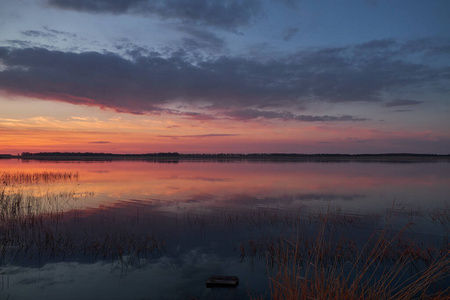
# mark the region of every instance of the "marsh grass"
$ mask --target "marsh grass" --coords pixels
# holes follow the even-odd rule
[[[299,227],[294,230],[296,235],[289,238],[280,238],[276,241],[271,241],[258,248],[265,247],[270,283],[270,299],[448,299],[449,295],[448,279],[450,268],[450,252],[448,244],[439,249],[424,248],[412,241],[403,237],[410,224],[395,233],[388,222],[382,230],[377,230],[370,235],[362,247],[358,247],[354,241],[340,237],[336,237],[336,232],[329,230],[330,220],[325,214],[316,238],[307,238],[302,235]],[[263,299],[265,296],[257,296],[252,299]]]
[[[448,226],[450,223],[450,206],[446,201],[445,206],[432,209],[428,212],[431,219],[435,222],[445,226],[448,232]]]
[[[449,246],[446,238],[440,248],[427,248],[421,242],[404,236],[410,225],[395,231],[389,221],[384,228],[366,236],[366,229],[380,222],[381,216],[344,213],[338,210],[323,214],[272,208],[265,208],[245,211],[224,210],[214,213],[201,210],[184,211],[185,229],[199,228],[203,231],[224,227],[236,232],[247,230],[242,236],[244,240],[235,245],[241,260],[259,258],[267,263],[271,299],[383,299],[448,298]],[[84,257],[101,260],[118,260],[124,263],[132,263],[160,257],[167,254],[165,241],[152,232],[152,216],[143,212],[127,218],[119,217],[114,209],[106,209],[91,216],[84,210],[71,208],[67,210],[66,204],[75,199],[93,194],[69,192],[33,194],[22,192],[13,185],[78,180],[78,172],[71,175],[47,173],[31,174],[25,173],[14,173],[0,178],[7,187],[0,188],[0,266],[15,260],[41,258],[64,259],[71,257]],[[449,210],[447,205],[445,209],[430,210],[428,215],[435,222],[448,228]],[[399,211],[393,211],[393,215],[398,215]]]
[[[130,262],[151,258],[165,253],[165,242],[157,238],[155,234],[149,233],[148,227],[144,230],[138,228],[139,224],[130,225],[126,222],[114,221],[114,215],[108,215],[103,218],[108,220],[108,224],[99,224],[95,218],[83,221],[83,211],[74,209],[67,211],[65,205],[71,197],[80,197],[80,194],[73,191],[66,193],[62,192],[54,194],[48,192],[42,195],[24,194],[19,191],[2,189],[0,193],[0,265],[23,258],[31,259],[47,257],[47,258],[64,259],[70,257],[89,257],[93,259],[113,260],[117,259]]]
[[[79,172],[53,172],[49,171],[37,172],[25,172],[17,171],[15,172],[0,172],[0,182],[2,185],[31,184],[48,183],[52,183],[70,181],[78,181],[79,177]]]

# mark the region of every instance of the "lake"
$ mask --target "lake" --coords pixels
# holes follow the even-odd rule
[[[450,171],[448,162],[385,163],[377,162],[258,162],[246,161],[224,162],[205,161],[155,162],[137,161],[73,162],[0,159],[1,185],[3,204],[0,276],[0,299],[248,299],[250,295],[270,295],[269,286],[272,269],[268,267],[267,242],[282,236],[290,237],[299,227],[310,239],[316,236],[320,220],[333,221],[331,231],[346,238],[350,237],[363,247],[367,234],[388,224],[393,233],[404,229],[405,241],[412,241],[424,249],[436,248],[448,254]],[[235,288],[206,288],[205,283],[210,275],[230,275],[239,277],[239,286]],[[14,207],[6,201],[16,201]]]

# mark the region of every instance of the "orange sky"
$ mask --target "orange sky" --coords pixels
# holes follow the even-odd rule
[[[92,1],[64,0],[22,1],[2,0],[0,7],[0,154],[43,151],[137,153],[169,152],[198,153],[234,152],[239,153],[391,153],[395,152],[448,154],[450,147],[449,65],[450,61],[449,1],[359,1],[346,5],[333,1],[235,1],[185,0],[159,1],[157,5],[143,5],[148,1]]]
[[[366,150],[368,144],[374,152],[382,151],[383,145],[386,141],[409,138],[432,142],[440,137],[430,131],[385,130],[359,126],[352,123],[338,125],[331,123],[307,123],[299,124],[293,121],[257,120],[238,122],[227,119],[205,120],[196,120],[189,117],[163,114],[141,115],[118,113],[111,109],[76,105],[61,102],[25,99],[13,100],[3,97],[0,101],[2,108],[0,115],[0,153],[42,152],[49,151],[76,152],[139,153],[168,152],[195,153],[240,152],[274,152],[323,153],[344,152],[348,153],[371,152]],[[406,151],[399,144],[398,152]]]

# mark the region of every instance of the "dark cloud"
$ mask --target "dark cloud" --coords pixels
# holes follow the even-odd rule
[[[26,31],[22,31],[21,33],[26,36],[29,37],[39,37],[50,38],[54,38],[56,37],[54,34],[46,32],[34,30],[30,30]]]
[[[108,144],[111,142],[107,141],[94,141],[90,142],[87,143],[91,144]]]
[[[226,113],[227,115],[237,120],[249,120],[259,118],[271,119],[292,120],[300,121],[305,122],[324,122],[328,121],[332,122],[337,121],[366,121],[367,119],[347,115],[341,116],[331,116],[325,115],[321,116],[307,115],[296,115],[290,112],[286,111],[281,112],[269,111],[264,111],[252,109],[243,109]]]
[[[356,117],[348,115],[338,116],[331,116],[325,115],[321,116],[303,115],[298,115],[293,118],[296,120],[307,122],[311,122],[326,121],[330,122],[337,121],[366,121],[369,119],[364,118]]]
[[[392,38],[387,38],[389,39],[382,39],[372,40],[368,42],[366,42],[356,46],[356,48],[361,49],[384,49],[393,46],[397,45],[397,44],[396,40]]]
[[[399,110],[394,110],[394,112],[402,113],[407,112],[411,112],[412,110],[405,109],[401,110],[403,109],[397,109]]]
[[[40,38],[55,39],[59,37],[66,38],[75,38],[77,34],[75,34],[68,32],[51,29],[47,27],[44,26],[44,30],[33,30],[21,31],[21,35],[22,34],[28,37],[35,38]]]
[[[6,40],[5,42],[13,47],[20,48],[27,48],[32,46],[32,43],[28,41],[18,40]]]
[[[166,108],[173,104],[182,102],[187,108],[198,103],[207,104],[209,109],[222,112],[229,117],[244,120],[259,118],[294,120],[311,122],[320,121],[362,121],[366,119],[348,115],[340,116],[316,116],[295,114],[295,110],[313,101],[342,102],[362,101],[384,103],[385,93],[407,91],[411,88],[428,92],[440,91],[449,85],[450,71],[448,64],[429,65],[400,51],[407,45],[390,40],[379,40],[360,45],[334,48],[325,48],[299,52],[287,57],[262,61],[252,58],[221,56],[214,58],[198,58],[194,60],[190,52],[183,50],[162,53],[142,48],[127,59],[113,53],[86,52],[78,53],[48,50],[43,48],[16,48],[0,47],[0,88],[8,93],[50,100],[112,108],[118,111],[138,114],[167,112],[181,114],[191,118],[212,118],[208,115],[195,112],[177,112]],[[412,100],[398,99],[386,103],[387,107],[419,104]],[[204,40],[215,40],[214,36],[203,32],[197,32],[192,35],[205,35]]]
[[[73,10],[100,13],[106,12],[111,13],[125,13],[129,10],[133,8],[139,7],[141,5],[145,4],[146,0],[48,0],[48,3],[53,6],[64,9],[68,9]]]
[[[215,117],[211,115],[201,113],[193,112],[185,112],[179,113],[181,112],[176,112],[172,111],[171,113],[173,114],[177,114],[185,116],[186,118],[198,120],[211,120],[215,119]]]
[[[445,39],[433,37],[425,37],[409,41],[402,45],[401,50],[406,53],[422,53],[425,57],[429,55],[433,56],[438,55],[450,55],[450,39]]]
[[[239,134],[205,134],[201,135],[160,135],[157,137],[169,138],[173,139],[186,138],[203,138],[220,137],[239,136]]]
[[[291,28],[287,28],[283,34],[283,40],[285,41],[289,41],[295,35],[296,35],[299,30],[298,28],[294,27],[289,27]]]
[[[95,13],[133,14],[156,15],[163,18],[179,20],[183,22],[212,26],[233,31],[242,26],[249,25],[261,11],[261,1],[257,0],[223,0],[219,1],[215,0],[47,0],[50,5],[58,8],[72,10]]]
[[[394,99],[384,104],[385,107],[393,107],[402,106],[417,105],[423,103],[423,101],[412,100],[404,99]]]
[[[52,29],[45,26],[44,25],[44,29],[48,32],[55,35],[65,36],[67,37],[71,37],[73,38],[77,36],[76,34],[70,32],[58,30]]]
[[[215,34],[209,31],[200,28],[196,26],[179,25],[175,28],[182,32],[187,34],[189,36],[183,38],[183,46],[188,50],[205,49],[215,51],[220,51],[225,48],[225,44],[224,40],[220,38]]]
[[[160,56],[160,53],[153,53],[150,48],[133,43],[133,42],[126,38],[122,38],[124,39],[120,39],[115,43],[114,48],[125,55],[125,56],[130,58],[133,59],[137,59],[144,56],[151,56],[154,54],[156,54],[156,56]]]

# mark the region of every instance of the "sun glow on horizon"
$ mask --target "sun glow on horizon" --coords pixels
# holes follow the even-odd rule
[[[207,119],[197,119],[188,116],[168,113],[152,114],[141,114],[119,113],[112,109],[104,109],[97,107],[71,104],[62,102],[22,98],[16,101],[9,97],[0,99],[1,110],[0,115],[0,153],[13,154],[24,152],[87,152],[134,153],[171,152],[190,153],[255,153],[270,152],[301,153],[365,153],[372,151],[362,150],[369,147],[374,152],[382,152],[383,144],[397,140],[406,141],[414,139],[439,143],[444,137],[430,131],[422,131],[383,130],[374,127],[353,123],[344,123],[324,122],[320,124],[276,119],[268,120],[257,118],[252,120],[238,121],[226,117]],[[399,142],[398,152],[405,151]]]

